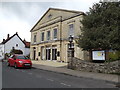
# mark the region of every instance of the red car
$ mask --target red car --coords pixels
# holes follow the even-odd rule
[[[31,68],[32,67],[32,63],[30,59],[29,59],[25,56],[24,55],[20,55],[14,54],[13,56],[12,54],[8,60],[7,65],[10,66],[14,66],[15,68],[22,67],[26,67]]]

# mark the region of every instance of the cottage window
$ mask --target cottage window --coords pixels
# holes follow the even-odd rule
[[[50,40],[50,31],[47,31],[47,40]]]
[[[70,36],[70,35],[74,36],[74,25],[72,24],[69,25],[68,36]]]
[[[54,39],[57,39],[57,29],[54,29]]]
[[[41,41],[44,41],[44,32],[42,32],[41,37]]]
[[[12,47],[12,50],[16,49],[14,48],[16,47]]]
[[[16,47],[18,47],[18,44],[16,44]]]

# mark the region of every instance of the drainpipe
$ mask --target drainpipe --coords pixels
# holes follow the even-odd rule
[[[59,17],[61,17],[60,24],[60,61],[62,61],[61,58],[62,53],[61,55],[61,53],[62,49],[61,51],[62,45],[62,16]]]

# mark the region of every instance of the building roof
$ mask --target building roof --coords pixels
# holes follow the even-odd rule
[[[26,48],[30,48],[30,42],[29,42],[24,39],[24,43]]]
[[[6,38],[8,39],[3,39],[2,44],[5,44],[6,43],[16,35],[19,37],[17,33],[16,32],[13,36]],[[21,38],[20,39],[21,41]]]
[[[52,9],[53,10],[63,11],[75,13],[83,13],[85,12],[73,10],[62,9],[56,8],[49,8],[48,10]]]
[[[2,40],[1,44],[5,44],[6,43],[13,38],[13,37],[17,35],[20,40],[24,43],[26,48],[30,48],[30,42],[25,41],[27,40],[24,41],[20,38],[17,32],[15,34],[10,37],[7,37],[7,39],[3,39],[3,42]]]

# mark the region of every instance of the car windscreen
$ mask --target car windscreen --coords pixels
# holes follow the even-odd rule
[[[23,56],[17,56],[16,59],[29,59],[27,57]]]

